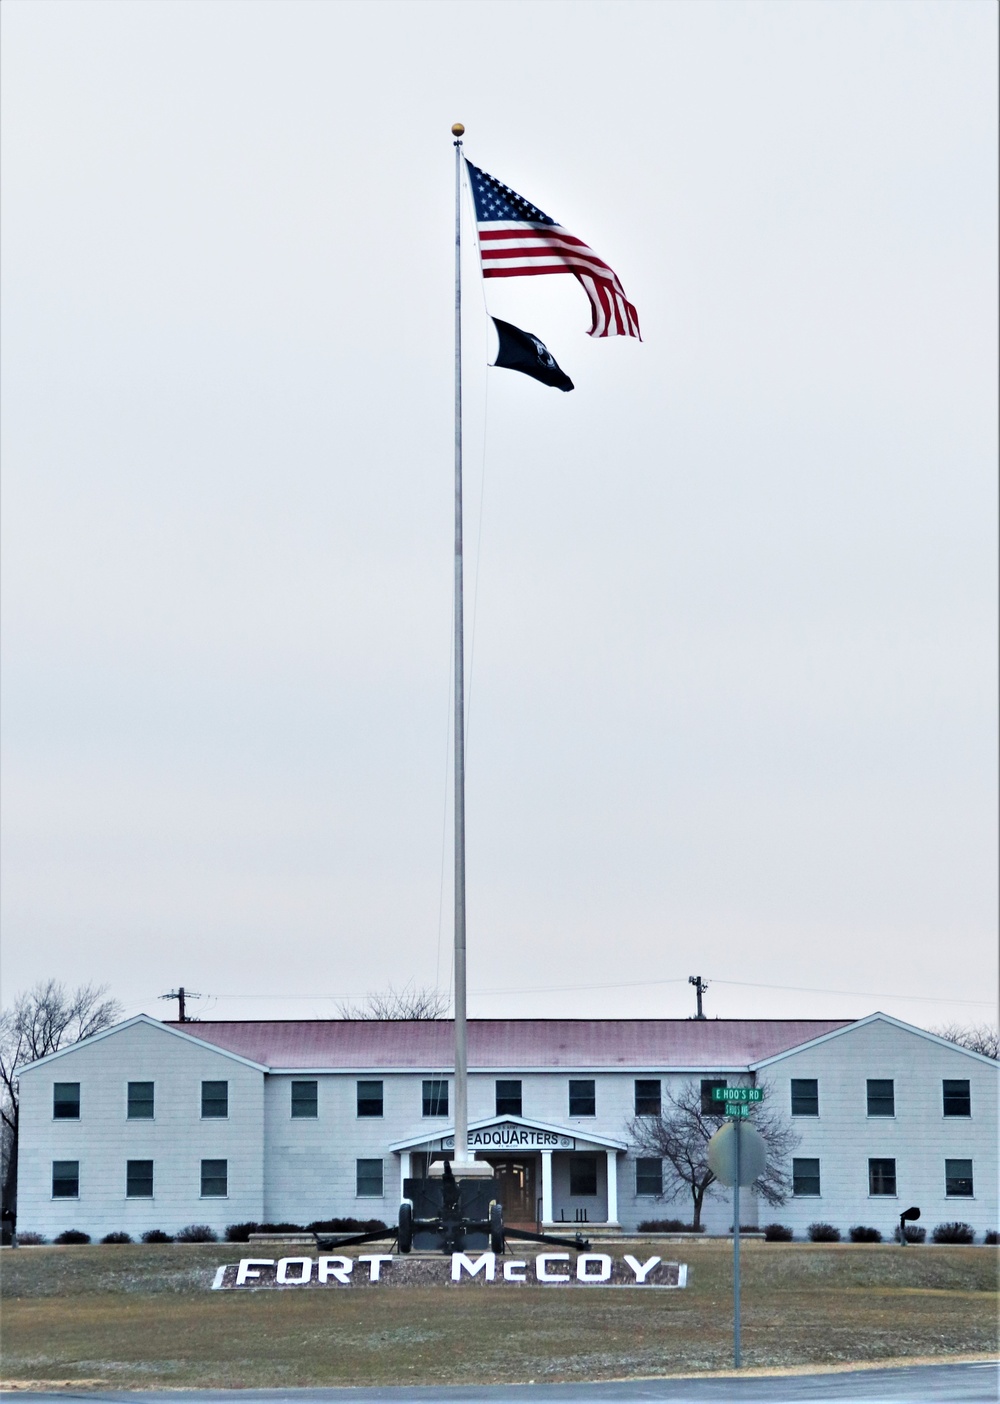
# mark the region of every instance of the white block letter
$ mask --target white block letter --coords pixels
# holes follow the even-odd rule
[[[292,1285],[303,1285],[310,1280],[312,1271],[313,1261],[310,1257],[287,1257],[278,1261],[276,1279],[279,1284]],[[288,1267],[293,1264],[301,1264],[301,1271],[299,1276],[288,1279]]]
[[[610,1280],[612,1269],[612,1260],[609,1255],[588,1253],[579,1255],[577,1261],[577,1279],[582,1282],[605,1282]],[[589,1272],[587,1267],[591,1264],[597,1265],[597,1272]]]
[[[547,1262],[564,1261],[569,1261],[569,1253],[555,1253],[553,1254],[541,1254],[536,1257],[536,1279],[540,1282],[566,1282],[570,1280],[568,1275],[564,1276],[549,1272],[547,1266]]]
[[[359,1255],[357,1261],[362,1262],[368,1262],[370,1265],[370,1281],[375,1282],[380,1281],[380,1273],[381,1263],[392,1261],[392,1255],[367,1254],[365,1255]]]
[[[638,1260],[632,1255],[624,1254],[624,1260],[632,1269],[636,1277],[636,1281],[640,1284],[644,1282],[647,1275],[661,1260],[659,1257],[653,1257],[643,1264],[640,1264]]]
[[[525,1282],[525,1273],[523,1270],[527,1265],[525,1261],[517,1260],[509,1260],[504,1263],[504,1280],[514,1282]]]
[[[317,1276],[320,1283],[326,1283],[330,1277],[343,1285],[349,1285],[349,1278],[353,1268],[353,1260],[349,1256],[319,1256]]]
[[[485,1267],[484,1279],[491,1281],[495,1279],[495,1254],[487,1251],[474,1261],[466,1253],[452,1253],[452,1281],[460,1281],[463,1268],[470,1277],[475,1277],[480,1270]]]
[[[237,1273],[236,1286],[242,1285],[249,1279],[259,1278],[260,1274],[255,1268],[274,1265],[274,1259],[248,1258],[240,1261]]]

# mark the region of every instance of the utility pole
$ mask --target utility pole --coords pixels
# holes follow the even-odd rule
[[[198,993],[187,991],[180,985],[177,989],[160,996],[161,999],[178,999],[178,1016],[179,1022],[191,1022],[186,1013],[186,999],[196,999],[202,997]]]
[[[701,975],[689,977],[689,984],[695,986],[697,1002],[697,1012],[695,1016],[696,1020],[705,1020],[706,1017],[703,1011],[702,999],[703,995],[708,989],[708,982],[702,980]]]

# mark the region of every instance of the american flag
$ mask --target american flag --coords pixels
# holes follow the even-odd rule
[[[594,337],[622,335],[641,339],[636,309],[628,301],[617,275],[595,252],[520,195],[467,160],[469,178],[475,205],[484,278],[572,273],[585,289],[592,306],[592,324],[589,334]]]

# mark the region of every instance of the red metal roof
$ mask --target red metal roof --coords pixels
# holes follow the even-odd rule
[[[738,1068],[797,1046],[849,1024],[853,1020],[671,1020],[477,1019],[468,1021],[469,1069],[564,1068],[570,1069],[629,1068]],[[271,1068],[324,1069],[447,1069],[454,1064],[454,1034],[451,1020],[405,1021],[296,1020],[292,1021],[193,1021],[169,1026]]]

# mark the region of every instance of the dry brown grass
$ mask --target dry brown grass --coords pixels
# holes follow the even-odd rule
[[[731,1248],[719,1242],[683,1245],[690,1286],[679,1292],[528,1289],[494,1290],[423,1288],[352,1291],[271,1291],[215,1293],[208,1290],[216,1266],[242,1256],[232,1245],[32,1248],[4,1253],[4,1370],[10,1380],[103,1381],[115,1387],[224,1387],[572,1380],[724,1370],[731,1362]],[[921,1357],[934,1359],[988,1353],[996,1348],[998,1253],[981,1247],[898,1247],[752,1244],[744,1250],[744,1352],[747,1366],[780,1368]]]

